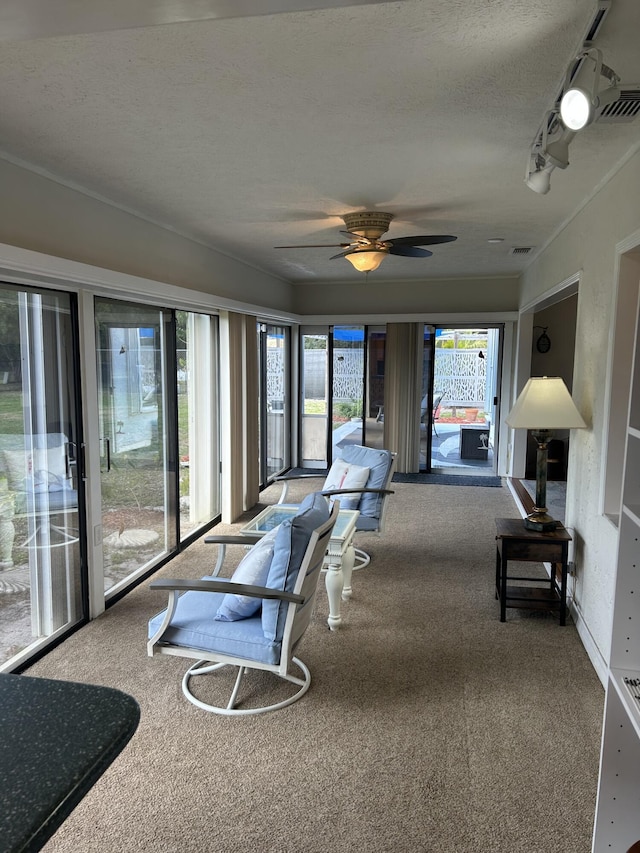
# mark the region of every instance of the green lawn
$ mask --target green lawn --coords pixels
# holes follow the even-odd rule
[[[306,399],[304,402],[304,414],[326,414],[327,408],[326,401],[322,400],[310,399]]]
[[[0,385],[0,434],[23,434],[24,430],[22,399],[22,394],[21,390],[17,390],[10,386],[6,386]]]

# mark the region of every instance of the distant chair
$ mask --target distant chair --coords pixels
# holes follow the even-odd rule
[[[433,398],[433,402],[431,410],[432,416],[432,426],[435,434],[438,435],[435,425],[435,423],[439,416],[439,412],[438,411],[441,405],[444,396],[444,392],[435,392]],[[428,403],[428,393],[422,398],[421,409],[421,422],[426,424],[425,418],[429,410]]]
[[[341,457],[334,462],[325,478],[321,493],[328,497],[339,497],[341,509],[357,509],[360,513],[356,523],[356,532],[372,532],[381,535],[384,530],[387,507],[387,499],[393,492],[390,488],[396,462],[396,455],[388,450],[356,445],[346,445],[341,451]],[[278,503],[286,503],[287,490],[290,482],[321,477],[326,475],[298,473],[281,475],[275,478],[274,482],[280,482],[284,485]],[[362,568],[370,562],[370,556],[360,548],[356,548],[355,570]],[[348,578],[345,578],[345,586],[349,585]]]
[[[208,536],[205,541],[221,545],[256,543],[237,568],[231,580],[210,576],[195,581],[159,578],[151,583],[151,589],[169,591],[169,606],[148,622],[148,655],[171,655],[197,659],[183,676],[182,689],[187,699],[201,709],[225,715],[257,714],[286,707],[301,698],[309,689],[311,677],[308,667],[293,654],[311,620],[318,580],[339,508],[338,501],[330,512],[326,498],[316,493],[306,497],[294,519],[284,522],[264,537]],[[300,688],[285,699],[256,707],[237,708],[242,678],[252,670],[268,671]],[[236,667],[238,672],[227,705],[206,703],[193,694],[190,683],[193,678],[213,673],[227,666]],[[303,678],[289,673],[290,663],[296,664]]]

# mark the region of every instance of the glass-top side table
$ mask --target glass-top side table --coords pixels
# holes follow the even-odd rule
[[[334,631],[341,623],[341,600],[348,600],[352,593],[351,581],[355,557],[353,542],[356,523],[360,513],[356,510],[340,510],[330,540],[325,561],[326,572],[325,581],[329,605],[328,626]],[[265,535],[285,520],[293,518],[300,508],[296,505],[278,504],[266,508],[253,519],[241,528],[240,534]]]

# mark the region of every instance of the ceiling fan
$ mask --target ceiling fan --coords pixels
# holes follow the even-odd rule
[[[378,268],[387,255],[422,258],[431,256],[433,252],[420,247],[455,241],[458,237],[450,235],[408,236],[381,240],[394,217],[392,213],[365,211],[345,214],[342,217],[348,230],[339,232],[349,238],[349,242],[334,244],[312,244],[293,246],[278,246],[273,248],[323,248],[339,247],[345,250],[335,255],[331,259],[345,257],[357,270],[367,273]]]

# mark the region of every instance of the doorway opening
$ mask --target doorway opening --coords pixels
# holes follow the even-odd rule
[[[578,302],[578,282],[576,281],[552,297],[535,306],[531,312],[532,328],[531,364],[530,376],[560,376],[571,394],[573,386],[573,380]],[[549,443],[549,451],[547,477],[547,508],[554,519],[564,522],[565,518],[567,475],[570,437],[570,430],[555,430],[553,438]],[[525,453],[524,478],[520,479],[519,495],[525,509],[534,501],[536,490],[536,443],[529,431]]]
[[[498,386],[501,364],[501,327],[425,327],[425,351],[423,363],[423,395],[421,409],[421,469],[435,473],[486,475],[494,475],[497,456]]]

